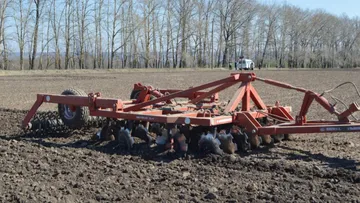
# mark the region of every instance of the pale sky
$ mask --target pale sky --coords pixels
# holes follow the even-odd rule
[[[291,5],[294,5],[304,9],[309,9],[313,10],[318,9],[322,9],[330,13],[335,15],[340,16],[345,13],[346,14],[351,18],[356,17],[360,17],[360,0],[260,0],[258,1],[266,4],[273,3],[283,4],[284,3]]]

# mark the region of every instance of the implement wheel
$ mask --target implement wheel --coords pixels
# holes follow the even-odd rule
[[[89,119],[89,110],[87,107],[75,106],[68,105],[62,104],[58,104],[58,112],[60,117],[64,124],[70,128],[77,129],[83,127]],[[61,95],[66,95],[83,96],[87,96],[87,95],[84,91],[77,89],[66,89],[68,90],[63,91]]]
[[[137,99],[141,91],[139,90],[132,90],[132,91],[130,95],[130,99]]]
[[[139,99],[138,98],[141,92],[141,90],[132,90],[131,95],[130,93],[130,98],[131,100],[135,99]],[[150,100],[156,99],[157,98],[153,95],[150,95]]]

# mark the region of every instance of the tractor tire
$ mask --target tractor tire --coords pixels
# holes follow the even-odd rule
[[[132,90],[131,94],[130,95],[130,99],[132,100],[133,99],[137,99],[140,93],[140,90]]]
[[[136,99],[137,99],[140,94],[141,90],[132,90],[131,95],[130,93],[130,98],[131,100]],[[156,97],[152,95],[150,95],[150,100],[156,99]]]
[[[63,104],[58,104],[58,110],[59,116],[65,125],[73,129],[78,129],[82,127],[86,124],[90,117],[89,115],[89,111],[88,107],[86,107],[76,106],[74,110],[70,109],[71,108],[67,105]],[[68,89],[64,91],[63,91],[61,95],[66,95],[83,96],[87,96],[87,95],[84,91],[77,89]]]

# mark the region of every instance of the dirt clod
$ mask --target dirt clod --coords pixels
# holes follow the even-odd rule
[[[257,185],[253,183],[249,183],[251,184],[247,184],[246,189],[246,190],[250,192],[257,191],[258,189]]]
[[[210,193],[206,194],[205,199],[208,199],[213,200],[218,198],[218,196],[213,192],[208,192]]]

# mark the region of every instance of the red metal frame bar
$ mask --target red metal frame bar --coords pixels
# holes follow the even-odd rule
[[[44,97],[43,96],[38,94],[37,97],[37,98],[31,109],[29,111],[22,122],[22,127],[24,128],[28,127],[29,124],[32,118],[36,113],[36,112],[43,102]]]
[[[206,93],[202,94],[197,97],[196,97],[190,101],[189,102],[189,103],[193,103],[195,104],[201,101],[206,98],[211,96],[219,92],[220,91],[224,90],[233,85],[237,83],[238,83],[238,81],[234,81],[232,82],[228,82],[224,84],[220,85],[217,87]]]
[[[315,133],[321,133],[342,132],[359,132],[360,130],[360,122],[355,122],[351,123],[346,123],[348,124],[341,123],[337,123],[329,124],[331,123],[312,125],[301,125],[293,124],[274,126],[267,126],[258,128],[258,130],[257,134],[260,135],[282,134],[286,134]]]
[[[227,113],[234,111],[237,107],[239,103],[245,94],[246,90],[247,83],[242,83],[232,98],[229,103],[226,107],[224,112]]]
[[[149,86],[145,86],[140,83],[136,83],[133,90],[141,91],[144,94],[139,95],[138,99],[137,99],[136,103],[141,103],[145,101],[149,101],[149,99],[146,100],[145,97],[147,95],[152,95],[156,97],[157,98],[163,97],[165,95],[171,94],[182,91],[184,90],[166,89],[154,89],[153,87]],[[204,95],[202,94],[206,94],[209,92],[199,91],[195,91],[197,92],[192,92],[186,93],[176,97],[182,98],[193,99],[197,99],[197,97]],[[217,102],[219,97],[218,92],[209,95],[205,98],[209,97],[211,99],[208,101],[203,100],[202,102],[209,103]],[[169,99],[166,103],[172,103]]]
[[[339,120],[342,121],[349,122],[350,120],[348,118],[351,114],[357,111],[360,111],[360,108],[357,103],[352,103],[349,107],[349,109],[348,109],[342,113],[338,116]]]
[[[251,84],[250,82],[243,82],[235,93],[233,97],[225,109],[225,112],[233,112],[238,106],[241,100],[242,102],[242,111],[250,111],[251,105],[251,101],[253,101],[255,105],[258,109],[265,109],[267,108],[265,104],[260,97],[255,89]]]
[[[202,85],[185,90],[173,93],[169,95],[166,95],[162,97],[154,99],[155,100],[148,101],[134,105],[135,106],[128,107],[124,109],[125,112],[138,110],[144,107],[152,105],[157,103],[166,101],[179,97],[184,97],[184,96],[195,92],[223,84],[224,83],[244,80],[245,76],[239,75],[241,74],[237,74],[226,78],[212,82]]]

